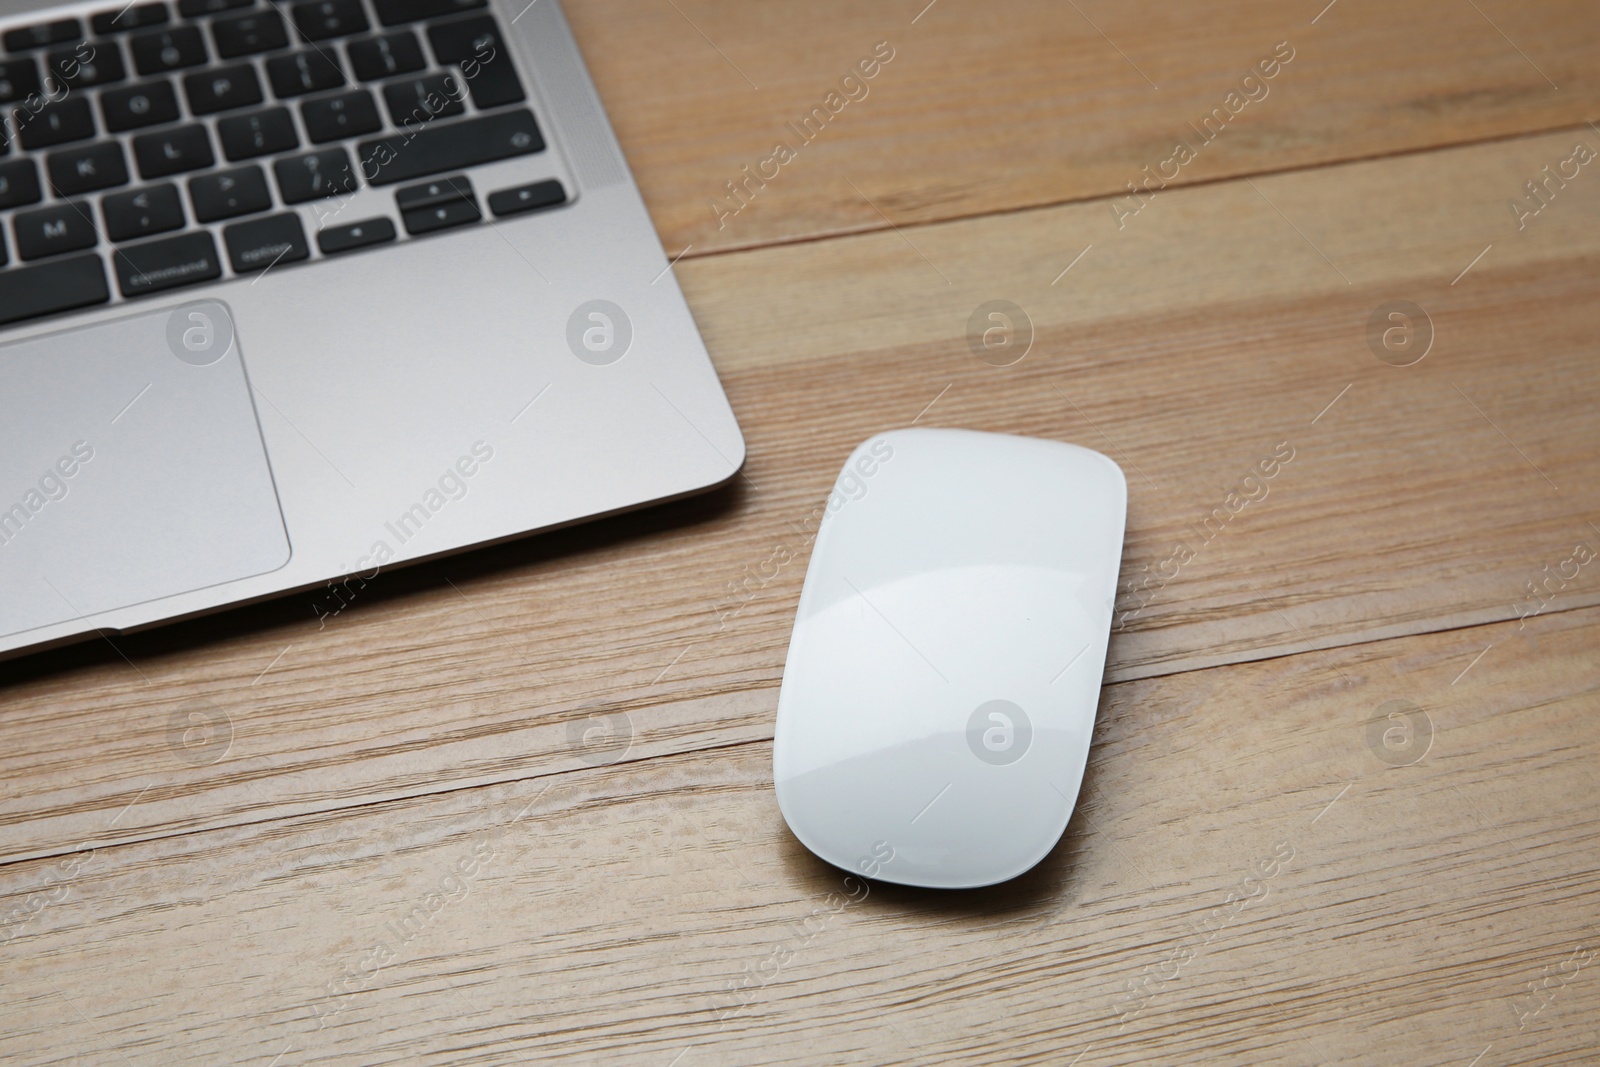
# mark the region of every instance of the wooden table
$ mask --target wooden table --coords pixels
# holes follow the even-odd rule
[[[571,0],[569,14],[749,441],[744,475],[714,495],[386,575],[322,630],[302,597],[5,664],[0,787],[1,1061],[26,1064],[593,1063],[691,1067],[715,1064],[1550,1064],[1600,1061],[1600,495],[1600,73],[1600,20],[1593,2],[1228,0],[1216,4],[767,2]],[[982,892],[940,893],[861,883],[813,858],[786,832],[771,792],[770,741],[782,663],[810,543],[804,525],[854,443],[909,424],[981,428],[1073,441],[1108,452],[1130,475],[1128,538],[1103,702],[1081,803],[1059,848],[1029,875]],[[1020,307],[1011,365],[969,342],[969,317],[993,299]],[[783,141],[793,158],[728,196]],[[789,127],[823,106],[808,141]],[[873,77],[841,81],[877,50]],[[1277,454],[1271,480],[1245,478]]]

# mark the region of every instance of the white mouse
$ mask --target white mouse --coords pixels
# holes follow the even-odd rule
[[[1126,517],[1126,482],[1118,465],[1086,447],[1039,439],[950,429],[908,429],[885,433],[862,444],[850,455],[826,507],[801,595],[779,698],[774,755],[775,788],[782,814],[801,843],[829,863],[885,881],[934,888],[978,887],[1007,880],[1031,868],[1050,851],[1067,826],[1085,769],[1105,662]]]

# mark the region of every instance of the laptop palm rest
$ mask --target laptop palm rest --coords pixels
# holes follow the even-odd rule
[[[232,316],[224,304],[210,299],[0,346],[0,637],[270,572],[286,564],[291,551],[259,428]]]

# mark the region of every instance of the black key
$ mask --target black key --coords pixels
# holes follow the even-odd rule
[[[277,161],[274,166],[282,199],[287,205],[354,192],[358,186],[347,152],[342,148],[335,148]]]
[[[189,179],[189,190],[197,221],[205,223],[270,209],[272,202],[264,173],[259,166],[249,166]]]
[[[247,63],[188,75],[183,80],[191,112],[197,116],[261,103],[264,98],[259,79],[253,66]]]
[[[386,26],[425,19],[436,18],[485,7],[488,0],[374,0],[374,5],[380,22]]]
[[[91,254],[34,266],[0,272],[0,325],[35,317],[106,302],[110,297],[103,264],[99,256]]]
[[[381,128],[381,121],[372,94],[363,88],[331,97],[312,100],[302,103],[302,115],[310,140],[314,143],[322,143],[374,132]]]
[[[480,108],[485,109],[525,100],[526,96],[493,17],[483,16],[453,21],[430,27],[428,34],[437,60],[442,64],[459,66],[465,78],[474,103]]]
[[[420,235],[454,226],[478,222],[483,217],[476,202],[472,200],[455,200],[448,203],[406,212],[402,217],[408,232],[413,235]]]
[[[133,147],[141,176],[147,180],[210,166],[215,161],[205,127],[198,125],[189,125],[161,132],[142,135],[133,139]]]
[[[209,14],[214,14],[234,9],[253,6],[254,0],[179,0],[179,14],[185,18],[194,18]]]
[[[9,59],[0,63],[0,103],[7,103],[24,99],[30,95],[39,93],[42,87],[38,67],[33,59],[24,57]]]
[[[276,107],[245,115],[218,120],[217,128],[227,160],[237,161],[294,149],[299,143],[290,114],[286,108]]]
[[[382,216],[355,223],[321,230],[318,240],[322,252],[329,255],[388,242],[395,239],[396,231],[392,221]]]
[[[501,47],[497,26],[492,16],[484,15],[476,17],[459,19],[430,26],[427,31],[437,61],[444,66],[458,64],[470,59],[487,60],[492,53]]]
[[[66,97],[35,112],[18,109],[13,112],[23,148],[34,150],[89,138],[95,135],[95,126],[88,99],[81,95]]]
[[[107,236],[113,243],[156,234],[183,227],[185,220],[178,188],[169,183],[103,197],[101,205]]]
[[[367,29],[369,24],[358,0],[310,0],[293,6],[292,14],[298,30],[307,41],[314,41],[361,32]]]
[[[46,64],[59,82],[71,88],[85,88],[124,80],[126,72],[120,49],[115,41],[82,42],[76,49],[49,53]]]
[[[456,200],[474,200],[475,194],[469,179],[464,175],[457,175],[433,180],[429,182],[396,190],[395,196],[398,209],[403,212]]]
[[[257,270],[264,270],[276,264],[308,259],[309,251],[299,214],[291,212],[229,226],[223,231],[234,271],[241,274]]]
[[[38,202],[43,197],[36,166],[30,159],[20,159],[0,164],[0,209],[10,208]]]
[[[219,278],[221,271],[214,241],[209,231],[199,231],[139,244],[118,246],[112,255],[123,296],[131,298]]]
[[[165,3],[148,3],[95,14],[90,21],[91,29],[97,35],[107,35],[117,32],[166,24],[170,16]]]
[[[83,36],[81,22],[70,18],[7,31],[2,38],[8,52],[20,52],[78,40]]]
[[[438,73],[433,73],[385,85],[383,91],[394,125],[409,129],[437,118],[459,114],[465,110],[463,102],[465,91],[459,75]]]
[[[566,191],[559,180],[550,179],[492,193],[488,199],[489,207],[496,217],[504,217],[566,203]]]
[[[526,100],[526,94],[515,69],[509,52],[500,48],[487,60],[468,59],[460,65],[474,103],[479,109],[488,109]]]
[[[54,254],[93,247],[99,241],[87,201],[73,201],[17,213],[14,219],[19,256],[26,261]]]
[[[274,92],[280,99],[334,88],[345,85],[345,76],[331,52],[313,50],[272,58],[267,61],[267,68]]]
[[[363,173],[372,185],[384,185],[541,151],[545,146],[533,115],[524,109],[455,122],[438,124],[411,135],[400,135],[361,142],[358,151]]]
[[[9,261],[9,257],[3,236],[3,232],[0,232],[0,266],[6,265]],[[0,284],[4,284],[1,280]]]
[[[359,81],[372,81],[421,70],[426,65],[418,39],[410,31],[402,31],[390,35],[353,41],[347,46],[353,72]]]
[[[225,59],[256,54],[288,46],[287,32],[282,17],[276,10],[268,10],[217,20],[212,23],[212,32],[219,56]]]
[[[176,96],[171,84],[164,81],[155,81],[104,92],[101,96],[101,104],[107,130],[117,132],[175,121],[179,118]]]
[[[113,140],[53,153],[47,158],[47,168],[52,188],[57,196],[65,197],[126,184],[129,178],[125,157],[121,145]]]
[[[192,26],[178,26],[168,30],[158,30],[140,34],[129,39],[136,68],[141,75],[152,75],[204,64],[209,59],[199,28]]]

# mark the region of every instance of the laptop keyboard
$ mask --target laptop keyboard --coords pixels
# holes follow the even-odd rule
[[[197,284],[352,252],[484,221],[470,168],[543,152],[546,145],[488,0],[178,0],[148,3],[13,28],[0,35],[0,104],[7,118],[0,155],[0,325]],[[557,179],[486,189],[489,211],[502,217],[564,204],[568,193]],[[386,214],[345,210],[358,189],[395,186]]]

